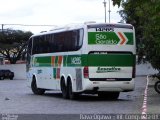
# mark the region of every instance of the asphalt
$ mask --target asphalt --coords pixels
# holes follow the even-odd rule
[[[148,89],[148,93],[147,97],[148,95],[147,100],[147,114],[160,114],[160,94],[157,93],[154,88],[154,83],[153,85],[154,82],[151,83],[153,84],[149,84]]]
[[[154,68],[152,68],[151,64],[147,63],[145,64],[137,64],[136,67],[136,76],[139,77],[141,76],[146,77],[146,80],[148,75],[149,77],[149,81],[147,93],[147,114],[159,114],[160,117],[160,94],[157,93],[154,88],[155,82],[159,80],[155,78],[156,79],[151,78],[150,76],[159,72],[157,71],[159,70],[155,70]]]

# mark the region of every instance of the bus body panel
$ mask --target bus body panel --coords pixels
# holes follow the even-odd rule
[[[92,91],[96,88],[97,88],[97,92],[100,91],[107,91],[114,92],[112,91],[117,92],[132,91],[133,91],[135,86],[134,81],[134,79],[133,79],[130,81],[94,81],[94,82],[87,79],[86,79],[83,85],[84,92],[85,91]]]
[[[78,29],[83,29],[83,42],[81,47],[75,51],[49,53],[45,53],[37,54],[33,55],[30,62],[30,67],[27,73],[28,86],[30,86],[34,75],[37,81],[37,87],[39,88],[48,89],[61,90],[60,82],[62,77],[64,77],[66,85],[68,79],[71,79],[73,92],[79,92],[94,91],[96,88],[96,91],[115,91],[119,92],[126,91],[130,91],[134,90],[134,78],[135,56],[136,52],[135,47],[135,35],[134,28],[130,25],[120,25],[118,24],[114,26],[109,26],[112,24],[95,24],[91,25],[83,25],[77,28],[77,27],[65,30],[55,31],[50,31],[50,32],[32,36],[31,38],[38,36],[48,35]],[[88,67],[88,79],[84,74],[84,69]]]
[[[135,35],[134,28],[131,26],[122,28],[116,27],[110,26],[112,27],[103,27],[107,25],[90,25],[87,29],[86,35],[87,41],[84,43],[86,47],[85,51],[83,53],[87,54],[88,56],[88,61],[87,59],[88,65],[88,70],[89,74],[88,79],[83,79],[83,81],[85,81],[83,86],[85,86],[84,89],[85,89],[89,88],[93,90],[95,87],[99,87],[97,91],[128,91],[134,90],[134,78],[133,80],[134,75],[133,75],[135,71],[134,71],[136,55],[135,40]],[[94,83],[100,83],[95,85]],[[88,80],[88,85],[87,83]]]

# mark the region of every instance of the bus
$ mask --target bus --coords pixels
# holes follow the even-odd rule
[[[27,51],[27,81],[28,85],[32,90],[34,94],[42,95],[48,90],[58,90],[62,92],[63,98],[68,99],[75,99],[78,95],[83,93],[92,94],[98,94],[99,97],[104,97],[114,99],[118,99],[120,92],[124,92],[133,91],[135,86],[134,84],[135,74],[136,54],[135,31],[133,26],[129,24],[123,24],[115,23],[117,24],[99,23],[86,23],[82,24],[67,25],[63,27],[56,28],[52,30],[34,35],[31,36],[28,42]]]

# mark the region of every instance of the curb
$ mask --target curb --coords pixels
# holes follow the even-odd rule
[[[147,81],[144,93],[144,96],[142,108],[142,112],[141,115],[142,113],[142,118],[140,119],[144,120],[147,120],[147,116],[146,118],[147,114],[147,104],[148,92],[149,78],[149,76],[147,76],[146,79]]]

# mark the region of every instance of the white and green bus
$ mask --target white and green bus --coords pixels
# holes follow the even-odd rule
[[[109,24],[101,23],[103,24],[93,23],[86,23],[79,25],[69,25],[64,27],[56,28],[50,31],[41,33],[31,36],[28,42],[27,55],[27,78],[28,84],[31,88],[34,94],[38,94],[39,95],[44,94],[45,91],[50,90],[58,90],[62,91],[62,96],[65,98],[74,99],[78,95],[82,93],[90,93],[97,94],[101,97],[108,97],[114,99],[118,99],[120,92],[134,91],[135,66],[136,57],[135,36],[135,31],[133,26],[129,24]]]

